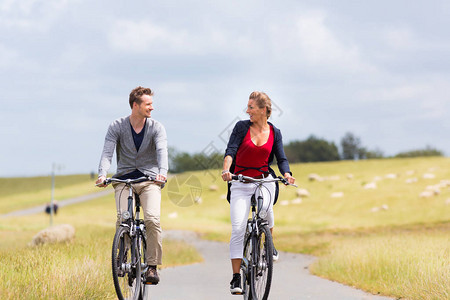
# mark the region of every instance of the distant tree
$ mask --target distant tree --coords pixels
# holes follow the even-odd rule
[[[369,151],[366,151],[365,155],[365,158],[370,159],[377,159],[384,158],[384,154],[381,150],[377,149]]]
[[[442,156],[444,155],[442,151],[436,149],[428,145],[426,148],[422,149],[414,150],[398,153],[398,154],[394,156],[400,158],[421,157],[438,156]]]
[[[174,148],[169,148],[169,168],[170,172],[175,173],[179,173],[187,171],[201,170],[219,168],[221,167],[223,160],[223,154],[215,152],[208,155],[204,153],[198,153],[190,154],[186,152],[179,152]]]
[[[341,140],[342,155],[342,159],[347,160],[361,159],[364,158],[365,153],[365,149],[361,147],[361,142],[360,138],[356,136],[352,133],[351,132],[347,132]]]
[[[301,162],[309,162],[328,161],[332,161],[339,160],[339,155],[338,150],[335,144],[311,135],[309,138],[303,141],[294,141],[284,146],[285,153],[290,163]]]

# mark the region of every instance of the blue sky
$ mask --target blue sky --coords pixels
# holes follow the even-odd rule
[[[254,90],[266,91],[278,109],[270,120],[282,130],[284,142],[304,139],[312,134],[338,144],[346,132],[354,132],[368,149],[381,149],[386,156],[431,145],[450,155],[450,118],[450,1],[253,1],[216,0],[212,1],[166,1],[3,0],[0,4],[0,134],[2,142],[0,149],[0,176],[29,176],[50,174],[53,162],[63,166],[59,173],[69,174],[96,171],[107,127],[112,120],[129,114],[128,95],[135,86],[142,85],[154,89],[154,118],[165,124],[170,145],[179,151],[198,152],[208,149],[224,150],[223,133],[236,118],[246,118],[244,111],[249,94]]]

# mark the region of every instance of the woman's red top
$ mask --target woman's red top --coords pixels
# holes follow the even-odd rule
[[[260,146],[256,146],[251,139],[250,128],[248,129],[247,133],[242,142],[236,154],[236,159],[235,174],[240,174],[252,177],[256,177],[264,173],[267,174],[268,172],[268,162],[270,154],[271,153],[274,141],[274,135],[273,128],[274,127],[270,126],[270,131],[268,141],[264,144]]]

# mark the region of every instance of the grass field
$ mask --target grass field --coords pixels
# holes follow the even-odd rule
[[[311,273],[372,292],[404,299],[449,299],[450,295],[450,189],[444,180],[450,180],[450,158],[415,158],[300,164],[291,166],[298,185],[309,192],[309,197],[298,198],[295,188],[281,187],[279,201],[275,206],[276,224],[274,234],[275,245],[280,250],[317,255],[319,259],[310,267]],[[53,256],[59,257],[57,264],[65,266],[62,270],[69,270],[76,266],[76,276],[85,285],[90,275],[82,269],[99,269],[110,282],[109,269],[100,270],[103,265],[109,266],[108,255],[114,222],[113,201],[111,197],[63,208],[55,221],[76,225],[77,235],[73,244],[47,246],[37,250],[26,246],[36,232],[48,225],[48,218],[44,214],[10,220],[0,218],[0,263],[4,265],[20,255],[30,259],[29,264],[36,266],[40,274],[48,274],[47,281],[52,282],[51,268],[37,262]],[[175,175],[163,190],[162,221],[163,229],[188,229],[202,233],[205,238],[227,242],[230,234],[229,206],[224,197],[227,187],[219,178],[220,170],[209,170]],[[13,274],[22,266],[19,262],[0,269],[0,294],[22,288],[37,278],[30,278],[19,272],[17,281]],[[39,191],[25,191],[21,194],[9,193],[10,197],[0,197],[0,207],[10,211],[15,207],[27,207],[22,203],[29,196],[50,192],[44,188]],[[72,299],[96,298],[101,293],[106,298],[115,296],[109,286],[100,288],[100,292],[90,286],[76,295],[67,284],[64,291],[52,291],[64,295],[73,295]],[[89,180],[82,180],[71,186],[60,186],[58,192],[67,195],[83,194],[87,191],[96,191]],[[439,193],[429,198],[419,198],[421,192],[441,184]],[[312,181],[307,178],[313,173],[318,174],[324,180]],[[33,201],[33,206],[49,201],[36,196]],[[187,261],[199,259],[187,248]],[[33,292],[51,291],[51,287],[47,285]],[[367,183],[376,183],[376,189],[364,189]],[[193,204],[193,198],[201,196],[201,204]],[[19,203],[3,203],[12,197]],[[69,281],[73,279],[70,274],[60,274]],[[56,199],[64,199],[57,192]],[[4,190],[11,185],[3,185]]]
[[[36,233],[49,225],[49,217],[43,213],[24,217],[0,219],[0,299],[116,299],[111,272],[111,247],[115,229],[115,205],[112,193],[111,195],[87,202],[61,208],[54,219],[55,224],[72,224],[76,229],[76,235],[74,241],[67,243],[46,245],[37,247],[27,246]],[[163,243],[164,253],[163,262],[165,267],[194,263],[202,260],[195,248],[182,242],[164,239]],[[85,191],[90,191],[93,184],[90,180],[84,180],[71,187],[60,189],[64,191],[79,186],[83,187]],[[67,194],[82,194],[81,191],[73,192]],[[14,195],[15,199],[21,199],[20,195]],[[31,177],[28,182],[34,183]],[[27,191],[24,197],[31,194]]]
[[[299,186],[308,190],[310,196],[299,200],[295,188],[282,187],[279,200],[274,209],[276,221],[274,237],[276,247],[281,250],[317,255],[320,259],[309,268],[314,274],[360,288],[373,293],[409,299],[450,299],[450,203],[450,188],[443,182],[439,194],[428,198],[419,197],[421,192],[450,178],[450,158],[417,158],[413,159],[394,159],[303,164],[292,165],[292,169]],[[220,170],[179,175],[178,183],[196,182],[191,177],[202,178],[202,204],[183,207],[173,205],[170,200],[164,203],[166,228],[185,228],[202,232],[206,238],[227,242],[230,234],[229,206],[225,199],[226,187],[218,178]],[[313,173],[320,175],[324,181],[310,181],[308,176]],[[376,189],[364,189],[365,184],[376,182]],[[180,189],[181,194],[189,193],[190,186],[186,186],[184,191]],[[217,185],[219,189],[215,191],[209,190],[210,185]],[[165,199],[170,199],[170,181]],[[337,198],[331,196],[336,193],[343,197]]]

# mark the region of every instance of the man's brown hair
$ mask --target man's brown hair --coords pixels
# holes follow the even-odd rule
[[[138,105],[140,105],[142,101],[141,98],[141,96],[146,95],[153,96],[153,93],[151,89],[149,88],[145,88],[141,86],[138,86],[131,91],[129,98],[129,103],[131,108],[133,108],[133,103],[135,103]]]

